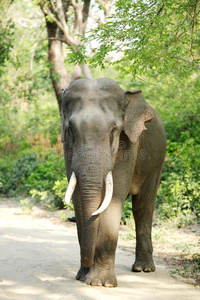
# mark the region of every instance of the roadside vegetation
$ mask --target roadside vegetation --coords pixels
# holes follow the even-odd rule
[[[8,6],[9,1],[2,1],[0,27],[1,40],[0,45],[0,145],[0,195],[22,199],[25,206],[30,206],[37,202],[50,210],[63,209],[73,210],[73,205],[66,207],[63,202],[67,184],[62,146],[60,138],[60,118],[58,106],[52,87],[51,78],[49,70],[51,66],[48,60],[48,48],[47,35],[43,16],[39,8],[29,1],[12,1],[12,6]],[[93,77],[109,77],[118,82],[123,89],[130,89],[141,88],[145,98],[160,114],[165,125],[168,142],[166,160],[157,197],[154,225],[162,229],[159,233],[162,238],[166,235],[168,223],[174,228],[184,228],[192,224],[199,224],[200,220],[200,108],[200,82],[199,69],[194,67],[198,61],[200,53],[196,36],[200,31],[196,19],[191,19],[195,10],[189,12],[188,23],[194,21],[193,36],[193,43],[189,46],[195,57],[195,63],[187,69],[187,64],[176,69],[174,58],[172,63],[164,68],[159,68],[162,61],[149,68],[141,66],[141,77],[135,76],[135,69],[130,70],[127,66],[127,60],[131,60],[130,51],[121,62],[121,70],[118,64],[107,61],[102,66],[97,59],[105,57],[96,52],[96,58],[90,59]],[[176,246],[184,248],[184,258],[194,262],[194,274],[200,272],[200,255],[197,248],[187,252],[187,243],[180,245]],[[122,216],[122,224],[131,224],[131,198],[127,199]],[[65,65],[68,73],[72,74],[72,65],[67,58],[68,48],[64,50]],[[177,43],[167,54],[168,59],[171,53],[175,53]],[[106,34],[111,34],[111,27],[104,27]],[[146,63],[150,64],[151,57],[150,52]],[[74,62],[77,58],[77,53],[75,58],[71,56],[70,61]],[[132,1],[126,1],[130,6]],[[138,63],[143,57],[138,57]],[[158,234],[155,228],[154,235]],[[121,38],[119,34],[114,37]],[[198,6],[196,12],[200,12]],[[182,39],[181,45],[185,43]],[[178,48],[179,52],[183,51]],[[179,273],[183,272],[179,269]]]

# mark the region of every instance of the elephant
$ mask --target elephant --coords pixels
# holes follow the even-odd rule
[[[104,78],[98,79],[79,79],[70,84],[69,88],[64,90],[61,111],[62,122],[61,139],[63,145],[68,185],[64,200],[68,204],[71,198],[74,206],[81,261],[80,266],[76,279],[93,286],[116,287],[117,281],[114,271],[115,255],[122,212],[124,204],[128,196],[132,194],[132,208],[136,229],[136,252],[135,261],[131,268],[133,272],[151,272],[156,271],[152,256],[153,249],[151,236],[152,222],[156,196],[162,171],[166,150],[166,135],[163,123],[157,112],[144,100],[141,89],[125,91],[112,79]]]

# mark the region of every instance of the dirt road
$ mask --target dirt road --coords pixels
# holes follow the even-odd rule
[[[31,213],[24,212],[17,203],[4,201],[0,201],[0,299],[25,300],[39,299],[49,300],[60,299],[75,300],[79,299],[96,300],[138,299],[159,300],[196,300],[200,299],[200,290],[192,286],[170,276],[161,258],[155,256],[155,261],[157,269],[155,273],[131,273],[130,269],[134,259],[132,253],[125,251],[118,247],[116,258],[116,263],[115,270],[118,281],[118,287],[114,288],[94,287],[88,286],[74,279],[79,266],[79,247],[78,245],[75,224],[57,222],[52,218],[48,218],[42,210],[36,209]]]

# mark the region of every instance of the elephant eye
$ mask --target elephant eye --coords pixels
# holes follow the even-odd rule
[[[71,125],[69,125],[68,128],[68,135],[72,142],[74,142],[74,136],[73,129]]]
[[[116,130],[117,129],[116,126],[112,128],[111,132],[114,133]]]

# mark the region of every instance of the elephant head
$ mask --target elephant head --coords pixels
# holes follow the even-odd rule
[[[79,240],[81,248],[81,255],[82,265],[89,268],[93,263],[95,248],[95,242],[98,234],[99,222],[99,216],[109,205],[112,198],[113,190],[113,183],[112,172],[117,159],[119,149],[120,135],[124,132],[128,137],[131,143],[136,144],[141,133],[146,129],[144,123],[149,121],[154,117],[152,111],[143,98],[140,90],[128,91],[126,92],[121,89],[117,83],[109,79],[104,78],[95,80],[81,79],[76,81],[70,85],[69,89],[64,91],[61,114],[62,116],[62,128],[61,139],[64,144],[67,173],[69,182],[65,200],[68,204],[74,191],[79,195],[79,199],[73,199],[75,204],[75,210],[78,209],[79,221]],[[77,205],[76,201],[81,202]]]

